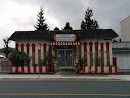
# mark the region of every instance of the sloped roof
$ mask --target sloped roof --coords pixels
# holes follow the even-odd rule
[[[2,49],[1,47],[0,52],[4,52],[6,49],[6,47],[3,48]],[[10,51],[14,51],[15,49],[16,48],[8,47]]]
[[[85,38],[92,39],[94,38],[99,39],[112,39],[116,37],[118,37],[118,35],[111,29],[85,29],[87,30],[82,30],[80,34],[80,39],[87,39]]]
[[[48,40],[48,41],[52,39],[53,39],[53,34],[77,34],[78,38],[78,39],[82,40],[80,39],[112,39],[116,37],[118,37],[118,35],[111,29],[88,29],[86,30],[61,30],[45,31],[15,31],[11,36],[9,39],[14,41],[19,40]]]
[[[81,30],[53,30],[49,32],[52,34],[80,34]]]
[[[29,39],[33,40],[35,39],[36,40],[49,40],[49,35],[50,35],[49,31],[43,30],[45,31],[15,31],[11,36],[9,39],[14,41],[19,40],[29,40],[27,39],[31,40]]]

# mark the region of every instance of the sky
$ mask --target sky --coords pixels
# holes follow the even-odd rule
[[[79,29],[80,29],[81,21],[84,20],[85,11],[86,11],[88,7],[92,9],[93,11],[93,16],[92,18],[97,20],[99,25],[99,28],[102,29],[113,29],[121,38],[120,22],[129,16],[130,16],[130,0],[0,0],[0,48],[3,48],[4,46],[3,38],[5,38],[9,37],[16,31],[28,31],[35,30],[34,26],[36,23],[37,19],[37,15],[40,10],[41,7],[41,5],[45,13],[44,12],[44,16],[46,20],[45,22],[48,24],[50,30],[53,30],[56,26],[60,28],[60,29],[64,27],[66,22],[70,22],[71,27],[72,26],[74,30]],[[14,42],[10,42],[9,46],[11,47],[15,47],[15,46]]]

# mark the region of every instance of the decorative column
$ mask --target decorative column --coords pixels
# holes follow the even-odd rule
[[[84,47],[84,58],[86,61],[85,66],[89,65],[87,63],[87,42],[85,42],[83,43]]]
[[[19,45],[20,44],[16,43],[16,50],[18,50]]]
[[[104,43],[100,43],[101,47],[101,66],[104,66]]]
[[[107,54],[107,65],[110,65],[110,58],[109,47],[110,43],[108,42],[106,42],[106,46]]]
[[[39,43],[37,44],[38,50],[38,63],[40,66],[41,62],[41,44]]]
[[[52,60],[52,47],[49,43],[49,50],[50,56],[50,60]],[[50,61],[50,63],[51,63],[51,62]]]
[[[55,61],[59,60],[58,59],[57,53],[58,55],[57,50],[57,46],[54,46],[55,56]]]
[[[78,50],[79,56],[78,54],[79,57],[79,61],[81,58],[81,49],[82,43],[80,41],[80,45],[78,46]]]
[[[98,58],[99,60],[98,53],[98,42],[95,42],[95,65],[96,67],[99,63],[99,61]]]
[[[43,56],[44,54],[44,60],[46,57],[46,48],[47,44],[44,43],[43,46],[44,51],[43,49],[44,53]]]
[[[32,44],[32,65],[35,65],[35,44]]]
[[[91,42],[89,42],[90,52],[90,66],[93,66],[93,56],[92,47],[93,43]]]
[[[105,44],[101,43],[100,42],[101,48],[101,66],[104,66],[104,46],[103,45]]]
[[[27,53],[29,57],[29,50],[30,44],[28,43],[26,45],[27,49]]]
[[[21,46],[21,52],[24,52],[24,44],[19,45]]]
[[[76,59],[76,46],[73,46],[73,68],[74,66],[74,62]]]

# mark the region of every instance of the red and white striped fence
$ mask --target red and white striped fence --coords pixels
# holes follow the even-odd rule
[[[12,66],[11,69],[11,73],[28,73],[26,74],[31,73],[45,73],[49,72],[48,67],[49,66],[22,66],[18,67],[16,66]]]
[[[100,73],[115,74],[119,73],[118,72],[118,68],[116,67],[112,67],[98,66],[84,66],[81,68],[83,69],[78,72],[81,73],[91,73],[89,74],[94,73],[96,74],[97,72],[97,74]]]

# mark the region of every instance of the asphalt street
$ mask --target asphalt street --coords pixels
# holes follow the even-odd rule
[[[129,98],[130,96],[130,82],[128,81],[89,81],[91,80],[87,81],[69,80],[50,80],[52,81],[46,80],[10,80],[6,79],[8,80],[0,80],[0,98],[21,98],[29,98],[49,98],[53,97],[54,98],[75,98],[86,98],[87,95],[87,98],[117,98],[115,97],[120,98],[125,97]]]

